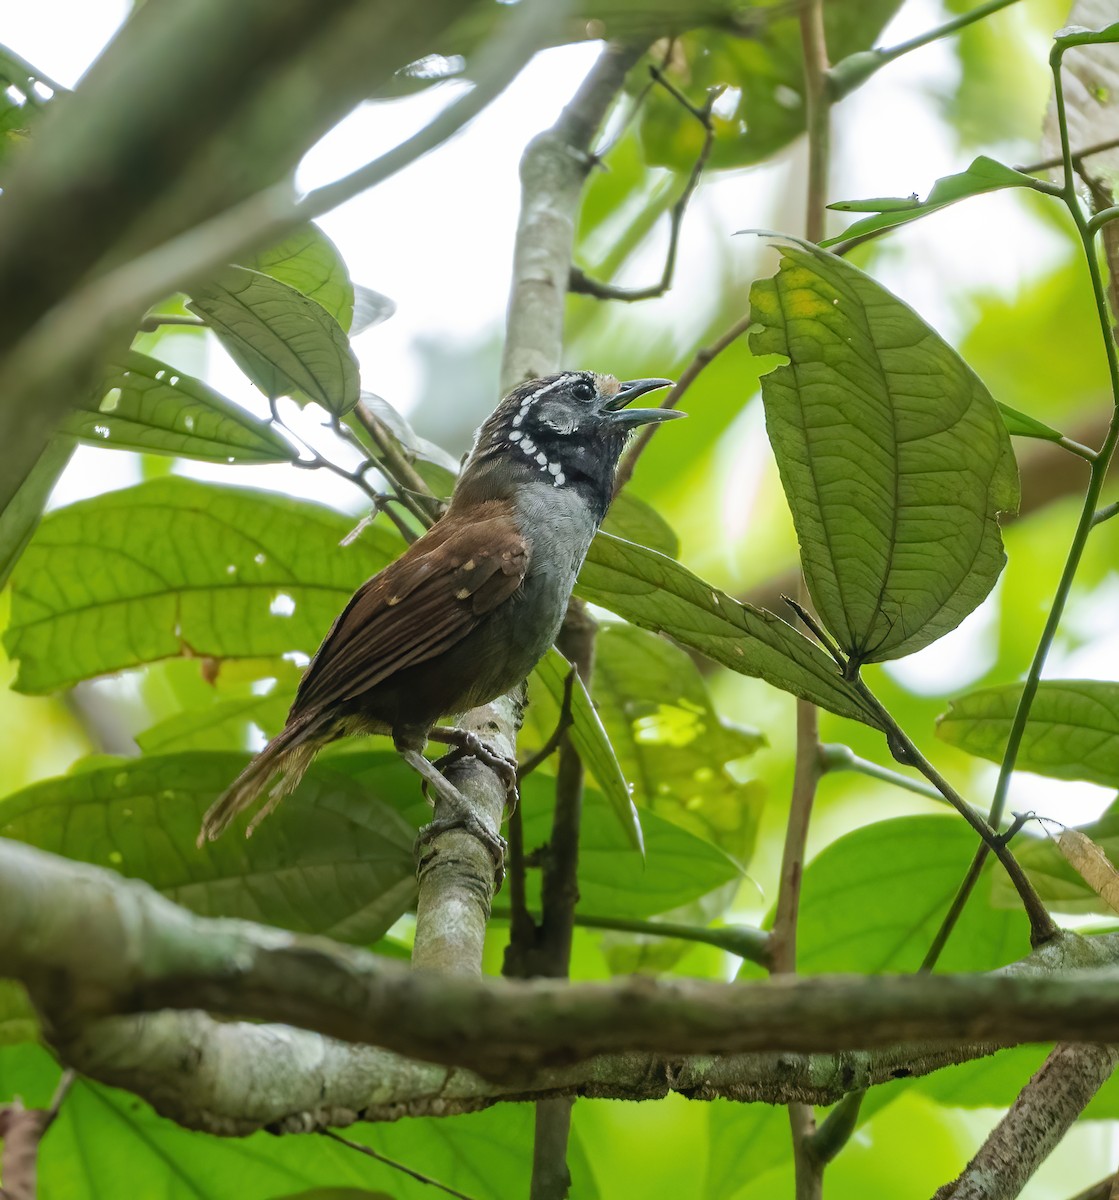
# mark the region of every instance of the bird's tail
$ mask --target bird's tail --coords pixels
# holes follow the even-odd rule
[[[318,749],[330,738],[323,733],[330,720],[324,714],[314,714],[293,720],[255,756],[237,778],[214,802],[205,814],[196,843],[200,849],[206,841],[216,840],[235,817],[258,799],[278,772],[283,774],[270,792],[264,805],[254,817],[246,831],[246,836],[250,836],[257,826],[276,806],[283,797],[295,789]]]

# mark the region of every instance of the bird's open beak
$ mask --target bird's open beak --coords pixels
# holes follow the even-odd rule
[[[650,378],[629,381],[621,384],[617,393],[604,404],[604,408],[609,414],[609,418],[613,424],[631,428],[646,424],[656,423],[687,415],[677,410],[664,408],[648,409],[627,409],[627,405],[637,398],[651,391],[674,386],[673,381],[661,378]]]

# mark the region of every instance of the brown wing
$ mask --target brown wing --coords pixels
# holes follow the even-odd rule
[[[531,545],[520,533],[506,501],[491,501],[472,510],[469,522],[450,513],[357,592],[332,627],[303,676],[292,712],[319,709],[351,700],[399,670],[424,662],[449,648],[476,627],[480,619],[514,593],[526,575]]]

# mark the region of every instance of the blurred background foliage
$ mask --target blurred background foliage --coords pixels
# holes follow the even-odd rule
[[[410,939],[410,831],[424,811],[408,774],[367,747],[344,746],[325,756],[289,817],[267,822],[250,844],[229,838],[202,860],[181,860],[206,801],[244,752],[278,729],[307,651],[348,589],[400,548],[399,536],[381,520],[337,564],[332,547],[367,507],[361,491],[319,469],[191,464],[186,458],[101,448],[78,451],[55,491],[55,507],[143,480],[179,505],[183,487],[218,493],[165,475],[232,481],[327,502],[329,595],[312,612],[292,582],[266,579],[300,606],[242,624],[220,615],[237,654],[193,658],[185,624],[180,645],[113,658],[112,634],[86,633],[98,647],[89,669],[0,694],[0,725],[5,731],[0,833],[144,876],[190,907],[309,929],[399,955]],[[642,870],[598,793],[590,794],[580,877],[583,915],[723,924],[764,922],[773,902],[793,772],[793,699],[626,625],[604,625],[592,691],[642,813],[649,863]],[[634,305],[570,297],[566,362],[632,376],[675,376],[744,313],[750,280],[774,271],[774,253],[748,227],[800,232],[806,179],[797,23],[777,6],[727,14],[663,47],[664,73],[696,104],[717,83],[714,150],[685,222],[675,286],[665,297]],[[1083,441],[1098,443],[1110,407],[1107,374],[1080,252],[1060,207],[1020,191],[969,202],[858,248],[851,259],[919,310],[981,375],[995,397]],[[1068,0],[1024,0],[891,67],[835,109],[831,199],[920,192],[982,151],[1010,164],[1039,161],[1049,37],[1068,17]],[[908,971],[917,965],[975,847],[971,832],[935,802],[852,773],[832,772],[821,781],[804,887],[800,958],[804,971]],[[629,487],[671,527],[681,563],[729,594],[774,606],[798,559],[792,524],[763,428],[758,378],[776,364],[740,339],[703,371],[686,396],[688,419],[652,441]],[[80,1082],[51,1138],[41,1173],[45,1197],[87,1197],[126,1177],[131,1195],[263,1198],[329,1185],[380,1189],[398,1198],[430,1194],[419,1184],[319,1137],[217,1141],[176,1128],[124,1093]],[[922,654],[865,673],[893,715],[969,799],[985,806],[996,768],[934,737],[935,720],[963,690],[1020,680],[1034,649],[1070,538],[1087,471],[1046,444],[1018,442],[1025,514],[1005,529],[1009,565],[991,597],[955,632]],[[673,1099],[657,1104],[582,1102],[575,1108],[572,1196],[759,1198],[793,1194],[785,1113],[764,1107]],[[1036,1047],[874,1091],[859,1130],[827,1175],[829,1196],[917,1200],[956,1173],[1043,1057]],[[575,257],[590,276],[632,286],[659,275],[669,210],[699,154],[703,130],[691,114],[636,71],[582,205]],[[417,432],[446,451],[428,478],[443,478],[494,401],[502,311],[486,305],[470,330],[399,317],[356,343],[364,387],[384,394]],[[361,1128],[353,1135],[475,1197],[524,1195],[532,1158],[528,1109],[507,1105],[470,1117]],[[1048,670],[1059,677],[1118,677],[1117,520],[1093,535]],[[643,969],[722,979],[757,969],[711,946],[580,927],[571,972],[581,979]],[[1035,1200],[1064,1198],[1112,1169],[1119,1091],[1113,1082],[1023,1194]],[[834,2],[827,4],[832,57],[901,40],[971,6],[965,2]],[[1029,946],[1023,917],[988,875],[940,966],[982,971],[1022,956]],[[42,1102],[58,1076],[13,988],[0,997],[0,1094]],[[0,177],[49,104],[72,102],[15,59],[0,61],[11,87],[0,99]],[[135,348],[232,394],[230,366],[209,332],[171,324],[138,336]],[[1093,821],[1109,807],[1115,787],[1023,777],[1010,805],[1068,821]],[[488,25],[452,29],[444,60],[402,82],[398,91],[424,95],[440,77],[466,73]],[[822,712],[821,737],[880,763],[888,756],[876,731]],[[534,681],[523,747],[541,744],[554,722],[556,702]],[[351,861],[324,886],[332,820],[361,830]],[[525,790],[526,837],[549,820],[548,765]],[[321,411],[280,401],[280,412],[310,443],[325,446]],[[276,525],[268,554],[307,554],[311,536]],[[62,570],[43,536],[32,543],[45,596]],[[499,915],[490,928],[487,968],[498,972],[508,929]],[[352,227],[327,221],[345,263],[361,257]],[[144,499],[153,555],[173,514],[150,508]],[[551,73],[549,102],[563,103],[579,76]],[[635,15],[593,10],[588,35]],[[410,361],[413,377],[385,368],[380,355]],[[353,272],[357,282],[393,292],[392,280]],[[166,755],[152,779],[138,753]],[[423,241],[419,226],[393,229],[391,238]],[[74,537],[90,546],[112,534],[100,528]],[[9,624],[10,588],[0,594],[0,627]],[[234,397],[266,416],[259,393]],[[462,270],[444,241],[447,274]],[[164,311],[186,317],[180,297]]]

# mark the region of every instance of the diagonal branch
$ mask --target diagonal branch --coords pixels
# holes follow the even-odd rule
[[[933,1200],[1014,1200],[1041,1164],[1064,1137],[1073,1123],[1119,1064],[1119,1046],[1063,1044],[1055,1048],[957,1179],[939,1189]]]

